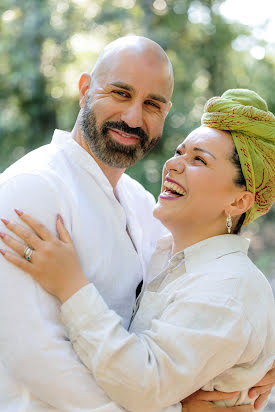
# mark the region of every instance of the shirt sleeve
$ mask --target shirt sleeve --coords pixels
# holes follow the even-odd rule
[[[76,355],[68,338],[63,324],[59,321],[59,304],[56,299],[43,290],[31,277],[3,259],[0,259],[0,350],[1,362],[9,375],[23,386],[35,397],[60,411],[73,412],[122,412],[124,409],[114,403],[103,391],[98,385],[91,374]],[[0,212],[3,217],[22,223],[14,212],[14,208],[19,208],[44,222],[55,234],[56,213],[60,213],[64,216],[68,215],[68,210],[62,206],[62,193],[56,193],[55,188],[42,178],[34,175],[22,175],[12,178],[0,185]]]
[[[130,411],[137,412],[153,411],[178,402],[203,386],[210,380],[238,362],[246,346],[251,334],[250,323],[244,319],[241,304],[230,297],[205,295],[194,292],[193,296],[184,296],[179,293],[164,310],[159,319],[154,319],[150,329],[137,334],[128,332],[122,327],[119,316],[109,309],[92,283],[76,293],[61,306],[62,318],[69,331],[70,338],[77,353],[87,367],[91,370],[99,384],[112,399]]]

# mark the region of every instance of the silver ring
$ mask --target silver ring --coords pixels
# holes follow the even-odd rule
[[[24,258],[29,261],[31,260],[31,258],[33,251],[30,247],[27,246],[24,252]]]

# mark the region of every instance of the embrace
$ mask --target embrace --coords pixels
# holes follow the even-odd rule
[[[0,345],[0,411],[11,412],[63,411],[68,412],[173,412],[251,412],[255,408],[263,410],[275,381],[275,305],[271,288],[264,276],[247,256],[249,241],[240,235],[241,227],[268,212],[275,198],[275,117],[268,109],[266,102],[253,90],[233,89],[207,101],[200,126],[191,132],[175,150],[174,154],[164,165],[161,193],[156,204],[152,195],[123,172],[149,152],[161,138],[165,119],[170,109],[173,86],[173,70],[168,57],[160,46],[147,38],[130,36],[118,39],[105,47],[91,74],[84,73],[79,80],[80,110],[72,133],[56,130],[52,142],[28,154],[7,169],[0,177],[0,199],[3,228],[1,232],[0,310],[1,316]]]

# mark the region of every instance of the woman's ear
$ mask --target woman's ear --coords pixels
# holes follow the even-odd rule
[[[226,214],[232,216],[232,217],[236,216],[241,215],[251,208],[253,205],[255,200],[255,196],[251,192],[243,190],[239,192],[234,201],[234,202],[231,203],[230,207],[226,208],[229,210],[226,210]]]
[[[80,78],[79,83],[79,103],[81,108],[83,108],[86,101],[87,95],[88,95],[88,91],[90,87],[91,81],[91,75],[88,73],[83,73]]]

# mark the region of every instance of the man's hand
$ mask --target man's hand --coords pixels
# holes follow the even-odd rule
[[[205,391],[199,390],[182,401],[182,412],[253,412],[253,405],[246,405],[230,407],[219,407],[211,403],[214,401],[228,399],[232,398],[240,393],[239,392],[229,393],[222,392],[216,391],[207,392]]]
[[[254,387],[250,389],[249,394],[248,392],[249,397],[253,398],[257,396],[259,397],[255,400],[254,407],[256,410],[260,408],[269,395],[272,389],[275,384],[275,360],[271,368],[268,373],[264,376],[264,378],[257,383],[256,383]]]
[[[212,403],[213,401],[229,399],[237,395],[240,392],[224,393],[226,392],[212,391],[210,392],[199,390],[182,401],[182,412],[251,412],[254,410],[252,405],[247,405],[231,407],[218,407]],[[254,407],[256,410],[262,407],[263,402],[265,402],[275,384],[275,361],[267,374],[249,390],[248,394],[250,398],[254,398],[258,396],[254,403]]]

